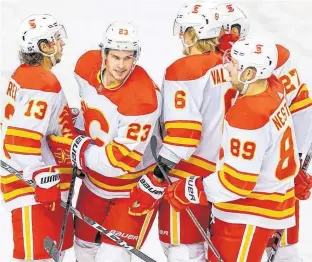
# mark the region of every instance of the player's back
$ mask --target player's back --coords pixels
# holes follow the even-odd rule
[[[167,68],[163,88],[164,103],[162,116],[166,133],[163,142],[163,147],[160,153],[165,158],[169,151],[172,151],[182,159],[170,173],[174,177],[178,178],[182,177],[186,177],[192,174],[201,176],[205,176],[215,171],[215,166],[217,162],[222,133],[222,125],[225,112],[231,104],[231,100],[234,96],[236,92],[227,81],[227,71],[223,68],[222,61],[222,57],[217,51],[200,55],[190,55],[175,61],[172,65]]]
[[[292,52],[285,47],[281,45],[276,45],[277,47],[278,62],[274,73],[277,76],[284,86],[286,90],[286,100],[293,118],[298,148],[301,153],[305,151],[305,147],[307,143],[306,139],[309,137],[308,131],[312,120],[312,95],[304,81],[304,77],[301,75],[296,62],[294,59]]]
[[[55,165],[56,163],[46,141],[46,137],[51,134],[68,136],[72,135],[73,128],[70,111],[68,107],[66,99],[59,82],[53,73],[44,69],[39,66],[32,66],[24,64],[18,67],[10,78],[6,92],[6,99],[7,103],[4,110],[4,119],[1,136],[4,161],[21,172],[27,168],[30,172],[41,166],[50,165]],[[33,197],[34,190],[8,172],[1,172],[1,188],[4,199],[9,209],[36,203]],[[61,176],[61,187],[63,191],[67,191],[72,171],[70,169],[59,169]],[[32,177],[26,177],[27,180]]]
[[[85,133],[93,139],[96,145],[103,148],[107,155],[111,168],[102,174],[90,169],[85,180],[87,187],[98,195],[106,197],[126,197],[142,175],[146,173],[146,169],[153,170],[154,161],[150,152],[150,147],[144,144],[148,137],[154,130],[150,123],[149,116],[160,110],[160,102],[161,104],[160,92],[143,68],[137,65],[124,84],[120,88],[111,88],[103,86],[100,76],[102,59],[100,50],[91,50],[82,55],[76,64],[75,75],[79,85],[82,102],[83,121],[81,121],[82,114],[78,122],[84,122],[84,126],[80,126],[80,129],[84,129]],[[142,148],[138,147],[132,153],[128,153],[134,148],[134,143],[129,143],[129,141],[141,141]],[[128,142],[128,145],[115,141],[125,132],[125,136],[119,142]],[[123,155],[129,154],[128,159],[121,159]],[[137,123],[142,121],[146,123],[141,126]]]
[[[294,135],[293,124],[290,112],[286,102],[284,88],[274,75],[268,81],[269,85],[266,91],[257,95],[250,96],[246,95],[238,99],[234,106],[228,111],[225,121],[225,127],[231,136],[223,138],[223,151],[228,153],[220,162],[219,178],[223,186],[229,191],[244,198],[227,202],[214,204],[214,212],[216,216],[237,223],[250,224],[272,229],[292,227],[294,223],[294,177],[298,173],[299,165],[298,152]]]

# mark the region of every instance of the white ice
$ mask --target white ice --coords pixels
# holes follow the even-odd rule
[[[179,40],[172,36],[173,22],[177,11],[182,4],[191,1],[165,0],[104,0],[100,1],[84,0],[76,1],[42,0],[38,1],[20,0],[0,1],[0,18],[1,27],[0,32],[1,40],[0,44],[1,56],[0,65],[1,69],[0,90],[0,102],[7,84],[7,80],[18,65],[17,51],[18,47],[15,34],[20,22],[24,17],[36,13],[47,13],[51,14],[64,24],[68,34],[62,63],[56,67],[54,71],[61,82],[71,106],[79,107],[79,102],[76,83],[73,78],[73,69],[78,57],[88,50],[98,48],[104,31],[110,22],[120,20],[133,22],[139,29],[141,37],[142,55],[139,62],[160,86],[165,68],[178,57],[180,57],[181,47]],[[239,2],[246,12],[251,21],[251,34],[271,38],[290,49],[292,54],[298,60],[301,77],[307,82],[308,86],[312,87],[312,76],[310,71],[312,64],[312,36],[311,32],[312,22],[312,1],[257,1],[233,1]],[[301,203],[300,251],[304,262],[312,262],[312,199]],[[13,248],[10,215],[0,205],[0,262],[10,262]],[[159,243],[157,233],[157,223],[155,223],[142,251],[161,262],[166,261]],[[65,258],[65,262],[75,262],[73,250],[70,250]],[[134,257],[132,261],[141,261]]]

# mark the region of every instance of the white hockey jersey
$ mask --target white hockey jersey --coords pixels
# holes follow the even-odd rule
[[[230,223],[249,224],[265,228],[276,229],[288,228],[295,225],[295,211],[294,178],[297,174],[299,169],[299,157],[295,139],[291,114],[285,99],[285,89],[274,75],[268,81],[269,85],[265,92],[255,95],[247,95],[240,97],[226,115],[223,132],[222,145],[220,152],[221,159],[218,163],[217,172],[204,179],[204,186],[208,201],[214,202],[212,213],[219,219]]]
[[[222,67],[222,57],[220,53],[215,52],[201,55],[190,55],[175,61],[172,65],[167,68],[163,85],[163,105],[162,120],[164,123],[165,135],[163,139],[163,145],[159,154],[164,157],[178,164],[170,171],[170,175],[175,179],[184,178],[191,175],[206,176],[215,171],[222,136],[221,132],[225,112],[231,105],[231,100],[235,97],[236,91],[231,88],[231,84],[226,81],[228,72]]]
[[[312,124],[312,96],[308,89],[306,85],[299,75],[297,68],[289,50],[284,47],[280,45],[277,45],[278,55],[278,60],[277,67],[274,73],[279,79],[283,84],[286,89],[286,99],[289,106],[292,114],[298,150],[300,153],[304,153],[305,148],[305,144],[310,144],[312,141],[312,133],[309,134],[309,129]]]
[[[158,122],[161,101],[160,92],[143,68],[136,66],[134,70],[126,81],[120,88],[114,89],[104,88],[100,78],[100,72],[102,59],[100,50],[93,50],[86,53],[80,57],[76,65],[75,72],[75,76],[79,86],[80,94],[82,101],[82,113],[77,120],[76,127],[81,130],[84,130],[86,135],[92,138],[95,144],[89,146],[85,153],[85,162],[88,169],[87,175],[84,182],[89,189],[99,196],[108,199],[113,198],[128,197],[129,193],[136,184],[141,176],[149,170],[153,170],[154,163],[149,146],[149,142],[152,135]]]
[[[217,53],[209,54],[188,56],[176,61],[167,69],[162,90],[164,99],[162,117],[164,124],[165,134],[160,155],[178,164],[170,173],[175,179],[195,175],[206,176],[215,171],[215,165],[217,161],[221,140],[222,127],[224,115],[231,106],[236,93],[227,80],[227,71],[223,69]],[[309,128],[312,123],[312,100],[306,85],[301,82],[289,52],[285,47],[277,45],[278,57],[277,69],[273,72],[283,84],[286,90],[286,100],[292,114],[297,144],[299,152],[303,152],[305,143],[309,143]]]
[[[65,96],[57,79],[52,72],[46,70],[39,66],[21,65],[13,74],[10,80],[6,93],[8,102],[5,106],[1,138],[3,145],[2,160],[21,172],[27,180],[32,178],[33,172],[38,172],[57,169],[59,171],[61,180],[60,187],[62,191],[62,195],[65,199],[70,184],[72,173],[72,168],[67,166],[61,166],[57,165],[46,141],[46,137],[51,134],[72,137],[74,128],[72,123],[70,111]],[[34,198],[34,189],[13,175],[1,170],[1,189],[6,207],[10,210],[20,207],[37,204]]]

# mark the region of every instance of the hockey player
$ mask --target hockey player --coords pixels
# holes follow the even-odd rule
[[[278,57],[277,66],[274,73],[282,82],[286,90],[286,100],[293,118],[295,132],[299,153],[303,155],[305,149],[305,145],[311,143],[308,132],[310,126],[312,122],[312,97],[306,85],[302,80],[290,51],[282,45],[277,45]],[[222,4],[217,7],[220,13],[220,20],[223,25],[222,33],[224,34],[221,38],[219,48],[223,50],[229,49],[237,37],[243,39],[248,36],[250,24],[248,19],[241,7],[234,4]],[[283,261],[294,262],[301,261],[297,245],[299,238],[299,201],[296,201],[296,226],[287,230],[283,235],[280,248],[275,258],[275,262],[285,262]],[[308,176],[301,170],[295,180],[296,188],[296,196],[298,200],[306,200],[310,195],[310,190],[312,186],[312,178]],[[267,249],[269,252],[272,245],[270,241]]]
[[[159,154],[159,160],[164,169],[169,173],[173,182],[180,179],[184,180],[193,173],[199,176],[207,176],[215,171],[221,140],[222,121],[227,106],[227,97],[235,95],[235,90],[230,88],[231,84],[226,81],[226,73],[222,65],[222,55],[216,51],[221,27],[218,22],[219,15],[214,5],[200,2],[185,6],[180,10],[174,23],[174,35],[179,35],[183,46],[183,52],[186,56],[176,61],[166,69],[165,78],[163,84],[163,108],[162,117],[165,132],[162,147]],[[198,262],[205,261],[204,239],[186,212],[176,212],[165,199],[161,201],[159,213],[159,236],[169,262],[187,261]],[[199,206],[190,207],[202,227],[207,231],[209,222],[210,206]],[[154,171],[154,176],[164,179],[158,167]],[[143,198],[145,193],[141,191],[141,196],[132,194],[133,199]]]
[[[91,50],[82,55],[77,62],[75,70],[75,77],[79,85],[79,90],[82,101],[82,111],[77,120],[76,127],[85,133],[86,137],[80,136],[74,140],[67,139],[62,137],[51,137],[50,145],[55,152],[57,148],[70,151],[71,160],[77,167],[85,172],[86,176],[80,189],[77,204],[77,209],[89,217],[108,228],[132,246],[141,247],[153,222],[157,209],[157,201],[163,194],[165,183],[152,184],[148,170],[153,170],[154,164],[148,145],[160,114],[160,92],[144,69],[136,64],[139,58],[141,49],[136,28],[130,23],[114,22],[107,28],[101,50]],[[76,257],[78,262],[107,261],[126,262],[131,260],[131,254],[125,249],[117,245],[109,239],[98,235],[96,231],[78,219],[75,224],[76,239],[75,244]],[[147,198],[153,200],[155,207],[147,210],[144,206],[144,201],[129,203],[129,193],[137,184],[147,192]],[[138,209],[142,216],[132,216],[131,208]]]
[[[61,62],[62,52],[66,35],[65,28],[50,15],[44,13],[27,17],[22,21],[18,33],[20,47],[19,56],[21,64],[13,73],[6,91],[6,101],[2,131],[3,151],[2,160],[21,172],[26,180],[32,179],[37,185],[36,189],[32,188],[12,174],[6,173],[1,173],[1,188],[6,207],[12,214],[13,239],[14,243],[13,261],[52,261],[44,248],[44,238],[48,236],[58,243],[65,209],[60,208],[60,197],[66,200],[72,172],[71,168],[54,159],[48,147],[46,139],[48,135],[52,134],[72,137],[74,128],[72,123],[70,110],[60,84],[56,77],[51,71],[52,67]],[[73,244],[73,220],[69,215],[63,250],[71,248]]]
[[[228,111],[225,117],[220,155],[216,172],[205,178],[194,176],[176,182],[166,190],[166,196],[173,207],[178,210],[182,210],[186,207],[193,204],[205,204],[207,200],[213,203],[212,212],[216,221],[212,227],[212,235],[211,239],[225,261],[237,261],[260,262],[268,240],[272,234],[279,229],[292,227],[295,223],[295,205],[294,178],[299,170],[299,157],[295,139],[291,114],[285,99],[285,88],[272,73],[276,64],[275,52],[276,48],[274,44],[253,40],[243,40],[235,43],[230,51],[225,53],[224,65],[229,72],[233,87],[240,92],[240,96],[232,107]],[[218,261],[214,255],[209,253],[209,261]]]

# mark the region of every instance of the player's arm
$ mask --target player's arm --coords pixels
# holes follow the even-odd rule
[[[23,172],[24,179],[33,179],[38,186],[36,189],[37,202],[53,202],[59,199],[59,192],[56,188],[60,180],[57,170],[53,167],[45,164],[42,155],[43,145],[49,124],[50,126],[51,117],[55,110],[53,105],[57,102],[58,96],[57,90],[60,90],[60,86],[52,88],[51,92],[47,92],[39,90],[21,88],[18,92],[16,97],[14,113],[11,118],[5,135],[4,144],[4,150],[7,157],[15,161]]]
[[[202,129],[202,122],[203,118],[200,111],[202,103],[207,79],[203,77],[194,80],[182,81],[168,80],[167,75],[163,83],[163,105],[162,118],[164,122],[164,131],[163,145],[159,153],[160,157],[173,163],[177,163],[182,159],[186,160],[189,159],[196,149],[200,141]]]
[[[222,164],[219,170],[205,178],[192,176],[184,180],[178,181],[168,188],[166,194],[170,202],[175,209],[181,210],[191,203],[196,204],[207,204],[207,200],[214,203],[223,202],[227,202],[247,197],[253,190],[257,182],[264,156],[270,140],[270,133],[268,124],[260,127],[251,129],[246,127],[245,124],[241,125],[242,121],[246,121],[247,116],[243,113],[237,113],[235,117],[234,121],[227,119],[225,120],[222,140],[221,155],[223,155]]]
[[[302,77],[299,73],[298,68],[292,56],[288,50],[283,47],[278,45],[279,55],[279,60],[281,60],[285,63],[280,63],[274,73],[284,85],[286,93],[286,100],[292,114],[297,145],[300,153],[305,153],[305,144],[310,144],[311,132],[309,135],[309,129],[312,124],[312,95]]]
[[[157,109],[153,112],[145,115],[131,116],[122,116],[119,122],[118,133],[116,137],[108,144],[104,147],[99,147],[95,145],[90,145],[85,152],[84,157],[86,167],[106,176],[110,176],[115,177],[133,171],[138,166],[142,159],[143,154],[149,142],[156,124],[156,122],[159,116],[159,109]]]
[[[50,136],[50,143],[54,146],[70,152],[70,157],[73,165],[84,171],[92,170],[105,176],[116,177],[132,171],[138,166],[142,159],[143,154],[149,142],[159,116],[159,109],[157,105],[151,105],[152,112],[140,115],[131,116],[119,115],[118,123],[119,123],[117,134],[115,138],[105,146],[98,146],[92,143],[91,138],[82,136],[79,136],[74,139],[69,139],[65,137]]]

